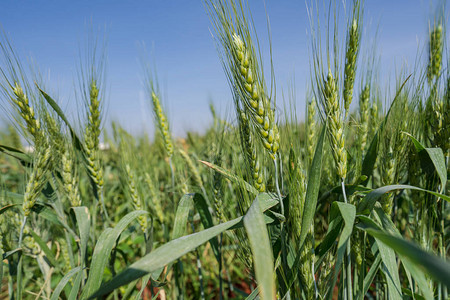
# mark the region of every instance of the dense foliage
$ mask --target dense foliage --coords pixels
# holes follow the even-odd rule
[[[90,51],[81,68],[77,95],[80,99],[79,122],[70,121],[40,78],[31,76],[5,37],[1,43],[1,108],[11,116],[11,125],[0,133],[0,299],[85,299],[96,297],[107,299],[221,299],[225,298],[270,299],[447,299],[450,286],[449,242],[450,214],[448,183],[450,148],[450,75],[444,16],[438,15],[430,24],[426,60],[412,72],[398,75],[394,91],[380,92],[386,84],[379,76],[375,49],[363,48],[363,10],[358,0],[348,9],[344,27],[337,26],[339,6],[330,10],[329,19],[336,24],[324,35],[320,32],[319,21],[311,17],[312,46],[311,69],[312,89],[300,104],[306,107],[305,123],[298,123],[295,113],[277,111],[271,90],[274,83],[265,74],[249,8],[239,0],[211,1],[205,3],[235,106],[232,122],[221,116],[211,107],[214,122],[205,134],[188,133],[186,138],[173,138],[155,72],[149,69],[145,76],[148,101],[154,112],[156,132],[154,142],[143,136],[133,136],[114,123],[103,131],[104,67],[101,50]]]

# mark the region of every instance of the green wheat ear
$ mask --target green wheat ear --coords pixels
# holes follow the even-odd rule
[[[137,210],[143,210],[142,199],[140,196],[136,183],[136,176],[135,172],[131,168],[129,164],[125,164],[125,171],[127,187],[134,207]],[[138,218],[139,223],[143,232],[147,234],[148,226],[148,220],[146,215],[140,215]]]
[[[167,118],[163,110],[161,105],[160,100],[156,92],[152,87],[151,95],[154,113],[158,128],[163,138],[164,144],[165,149],[168,157],[171,158],[173,154],[173,145],[170,132]]]
[[[27,130],[31,135],[34,139],[35,145],[45,138],[41,130],[41,124],[35,113],[34,109],[30,104],[27,96],[21,86],[16,82],[13,88],[13,92],[14,96],[10,98],[15,105],[16,105],[20,115],[25,122]]]
[[[51,165],[52,157],[52,149],[49,147],[40,146],[36,151],[36,158],[31,175],[26,186],[22,208],[25,217],[29,216],[37,200],[39,194],[47,181],[46,176],[48,172]]]
[[[250,127],[246,114],[242,111],[238,112],[239,127],[242,145],[243,145],[243,150],[245,154],[245,157],[249,167],[253,185],[259,192],[265,192],[265,185],[261,167],[259,161],[257,154],[256,145],[254,144]]]
[[[42,118],[45,124],[45,128],[50,140],[51,146],[54,148],[57,159],[61,158],[64,151],[65,143],[64,135],[61,131],[61,124],[58,119],[51,114],[46,108],[42,112]]]
[[[369,110],[370,90],[370,85],[366,84],[362,90],[360,95],[359,102],[360,125],[360,136],[359,134],[360,140],[360,150],[363,154],[366,147],[369,128],[369,120],[370,114]]]
[[[63,184],[63,188],[70,203],[71,207],[76,207],[81,206],[81,198],[79,193],[78,180],[78,174],[77,170],[76,157],[74,152],[70,147],[66,146],[61,156],[62,160],[61,159],[62,170],[61,175]]]
[[[89,132],[88,132],[92,139],[93,144],[93,148],[98,149],[99,143],[101,119],[100,112],[100,107],[99,90],[97,84],[95,80],[91,82],[89,94],[90,98],[88,120]]]
[[[84,151],[88,173],[93,182],[95,183],[97,196],[101,203],[103,209],[104,209],[103,194],[104,179],[103,174],[103,169],[100,158],[99,139],[100,135],[101,111],[100,112],[101,103],[99,97],[99,91],[96,80],[91,80],[89,87],[89,97],[87,105],[87,122],[84,134],[85,144],[85,151]]]
[[[316,124],[316,102],[315,98],[312,98],[310,102],[308,102],[307,109],[307,125],[306,123],[307,129],[307,143],[308,165],[308,169],[310,165],[311,166],[314,155],[315,150],[316,130],[317,125]]]
[[[427,77],[430,83],[434,79],[439,76],[442,65],[443,38],[443,30],[442,23],[434,26],[430,33],[429,40],[429,57],[427,71]]]
[[[239,35],[233,32],[232,39],[233,53],[232,53],[234,68],[234,85],[239,88],[242,104],[245,108],[244,111],[255,128],[264,146],[273,158],[274,158],[279,148],[280,138],[278,128],[274,119],[274,112],[271,107],[270,101],[265,92],[262,84],[256,80],[261,77],[257,72],[257,67],[256,65],[257,59],[250,47],[247,46]],[[247,41],[249,44],[251,41]]]

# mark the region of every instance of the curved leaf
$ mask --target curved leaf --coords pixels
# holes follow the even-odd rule
[[[442,194],[420,188],[408,185],[390,185],[381,187],[374,190],[368,194],[362,199],[357,208],[358,214],[369,214],[373,208],[377,200],[383,195],[391,191],[401,189],[407,189],[416,190],[428,193],[436,196],[450,202],[450,197]]]
[[[62,110],[56,102],[55,100],[54,100],[38,86],[37,86],[40,92],[44,98],[55,111],[64,122],[69,129],[71,135],[76,149],[84,153],[85,153],[84,149],[80,140],[76,134],[67,118]]]
[[[400,255],[401,260],[407,274],[409,280],[410,280],[409,276],[412,274],[423,294],[426,299],[433,299],[433,294],[430,288],[423,272],[419,271],[417,267],[407,258]],[[395,225],[392,221],[385,213],[380,207],[375,207],[374,214],[378,219],[382,225],[383,229],[388,233],[390,233],[397,237],[401,238],[401,235]]]
[[[81,257],[80,261],[82,267],[84,264],[85,258],[89,236],[90,226],[90,216],[87,207],[82,206],[80,207],[74,207],[72,208],[75,214],[78,228],[79,230],[80,242],[79,240]],[[79,272],[75,280],[71,291],[69,296],[69,300],[73,300],[77,299],[78,294],[82,280],[83,272]]]
[[[146,275],[147,274],[160,269],[201,245],[227,230],[242,227],[243,216],[230,221],[217,225],[193,234],[176,238],[154,250],[128,267],[121,273],[115,277],[109,282],[105,284],[93,295],[89,299],[95,298],[106,294],[121,286],[129,283]],[[268,195],[264,193],[255,199],[259,201],[260,208],[264,211],[279,203]],[[188,194],[184,196],[183,206],[189,207],[189,199],[192,200],[193,194]],[[179,217],[180,225],[183,218]],[[173,233],[172,236],[174,236],[179,233]],[[182,216],[184,213],[180,213]]]
[[[226,177],[226,178],[235,183],[243,187],[249,192],[257,196],[258,192],[253,186],[248,183],[243,179],[233,174],[227,170],[223,168],[212,163],[200,160],[199,161],[208,167],[220,173]]]
[[[61,292],[70,280],[74,275],[81,271],[81,267],[77,267],[71,270],[62,278],[53,292],[52,296],[51,296],[50,300],[58,300]]]
[[[230,221],[215,226],[196,233],[178,238],[167,243],[154,250],[128,267],[121,273],[115,277],[109,282],[105,284],[94,294],[89,298],[92,299],[104,295],[123,285],[142,277],[147,274],[159,269],[172,262],[223,232],[231,228],[242,221],[242,217]]]
[[[193,200],[195,194],[187,194],[183,195],[178,204],[172,233],[172,239],[175,239],[185,235],[190,210],[192,209],[194,205]]]
[[[196,193],[194,196],[194,205],[200,216],[200,219],[202,223],[204,228],[206,229],[214,226],[211,214],[210,213],[208,205],[206,202],[205,198],[200,194]],[[214,255],[219,262],[220,258],[219,245],[217,238],[216,237],[212,239],[210,241]]]
[[[360,215],[361,224],[359,227],[391,248],[400,255],[406,257],[411,262],[423,270],[430,276],[436,280],[441,282],[449,288],[450,288],[450,263],[438,257],[423,250],[417,245],[400,237],[389,234],[381,230],[373,221],[366,217]]]
[[[447,180],[447,167],[446,167],[444,154],[441,148],[426,148],[416,139],[412,135],[408,133],[404,132],[404,134],[408,135],[412,141],[416,149],[419,154],[426,153],[426,157],[431,161],[441,181],[442,186],[445,187]],[[428,160],[423,163],[428,164]]]
[[[116,242],[116,241],[129,224],[139,216],[148,213],[141,210],[139,211],[134,211],[128,214],[121,219],[114,228],[108,228],[103,231],[98,240],[95,247],[90,266],[90,270],[88,279],[82,293],[81,300],[91,294],[100,287],[102,280],[104,270],[106,266],[112,250]]]
[[[323,150],[323,144],[326,127],[324,126],[320,135],[316,148],[314,156],[309,172],[307,188],[305,199],[305,203],[301,226],[301,231],[298,243],[299,247],[302,247],[310,227],[313,222],[315,212],[318,199],[320,184]]]
[[[256,279],[258,283],[260,291],[261,299],[275,299],[274,267],[271,247],[264,218],[259,205],[259,201],[256,199],[252,204],[243,220],[245,229],[246,229],[253,255],[253,257]]]
[[[0,144],[0,152],[2,152],[8,155],[17,159],[23,166],[27,167],[31,167],[33,163],[32,159],[29,155],[18,149],[9,146],[3,145]]]
[[[32,230],[31,229],[29,233],[30,233],[35,241],[39,246],[43,252],[44,252],[45,256],[53,267],[57,267],[59,265],[58,264],[55,257],[44,241]]]

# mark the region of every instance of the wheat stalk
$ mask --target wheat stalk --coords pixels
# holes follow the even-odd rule
[[[42,111],[42,119],[44,120],[46,132],[48,133],[49,139],[53,148],[58,159],[61,158],[64,151],[65,143],[64,135],[61,131],[61,123],[56,119],[52,115],[45,107]]]

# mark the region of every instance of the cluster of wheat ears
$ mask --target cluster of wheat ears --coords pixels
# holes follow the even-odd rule
[[[326,32],[320,27],[320,6],[313,1],[309,8],[311,28],[310,89],[302,103],[306,108],[305,122],[298,123],[294,113],[283,116],[276,108],[274,76],[264,73],[263,58],[248,5],[242,0],[205,0],[205,8],[210,17],[214,38],[230,88],[235,110],[231,122],[219,116],[211,104],[213,123],[205,134],[188,133],[186,139],[176,139],[172,136],[156,74],[150,67],[144,76],[149,105],[153,107],[156,132],[154,142],[143,136],[133,136],[113,122],[107,132],[102,125],[105,98],[104,57],[99,43],[91,47],[82,61],[76,96],[82,108],[78,115],[78,124],[70,120],[39,77],[29,73],[5,36],[0,43],[1,61],[0,70],[1,109],[10,116],[11,126],[0,134],[0,299],[229,299],[447,299],[450,286],[450,210],[448,188],[450,145],[450,73],[444,10],[440,9],[430,21],[425,56],[411,71],[400,71],[392,88],[380,77],[378,56],[374,46],[365,47],[363,4],[356,0],[344,8],[333,2],[329,5]],[[32,146],[33,151],[25,151],[24,142]],[[345,17],[339,17],[343,8]]]

